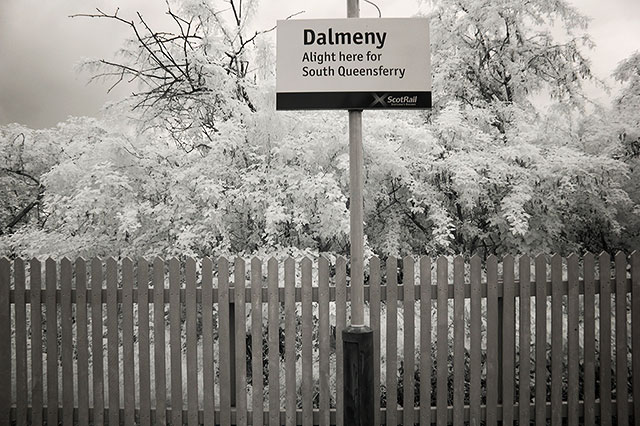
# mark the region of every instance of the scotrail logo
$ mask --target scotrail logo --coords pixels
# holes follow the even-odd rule
[[[397,96],[391,95],[387,93],[380,95],[373,93],[374,101],[370,106],[373,107],[377,106],[382,107],[397,107],[412,106],[416,106],[418,102],[418,96],[407,96],[409,95],[401,96]]]

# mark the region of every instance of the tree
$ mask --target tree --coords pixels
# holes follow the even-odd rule
[[[34,255],[178,255],[348,253],[348,161],[345,114],[331,112],[275,113],[273,73],[245,64],[252,61],[262,67],[273,66],[270,44],[258,35],[246,37],[247,8],[238,1],[225,2],[229,10],[214,9],[209,2],[190,0],[177,9],[167,8],[177,30],[157,31],[150,29],[141,16],[135,21],[99,11],[91,16],[130,26],[134,38],[119,61],[95,61],[97,77],[133,78],[141,83],[140,91],[100,120],[71,120],[49,133],[48,140],[60,142],[61,155],[50,157],[38,180],[43,183],[40,218],[27,217],[0,239],[2,253]],[[463,253],[490,254],[613,250],[624,246],[624,216],[635,208],[627,186],[630,164],[609,139],[587,139],[585,129],[596,121],[576,121],[583,116],[581,82],[591,74],[579,44],[589,40],[582,34],[557,43],[544,27],[555,19],[572,34],[586,22],[562,1],[538,0],[522,4],[509,0],[493,5],[486,1],[469,5],[453,0],[441,0],[433,15],[435,109],[427,114],[368,111],[365,117],[365,228],[367,252],[384,255]],[[546,112],[537,112],[529,96],[548,87],[557,102]],[[19,202],[12,201],[12,216],[20,211]],[[16,143],[5,137],[3,147]]]

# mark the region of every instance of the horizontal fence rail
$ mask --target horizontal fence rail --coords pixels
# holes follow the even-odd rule
[[[0,424],[245,425],[343,425],[341,332],[349,322],[350,296],[347,261],[339,257],[332,262],[321,256],[317,261],[218,259],[124,259],[0,260]],[[640,375],[633,374],[640,366],[640,253],[603,255],[487,258],[407,258],[370,259],[366,268],[365,315],[374,331],[375,424],[539,424],[632,424],[640,420],[640,407],[632,397],[640,394]]]

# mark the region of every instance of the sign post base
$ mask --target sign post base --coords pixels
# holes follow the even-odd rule
[[[344,360],[343,358],[344,372],[344,424],[352,426],[370,426],[374,424],[374,415],[373,386],[375,386],[373,378],[373,332],[371,328],[364,326],[357,327],[349,326],[342,333]]]

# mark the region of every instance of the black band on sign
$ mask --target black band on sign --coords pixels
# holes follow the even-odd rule
[[[432,107],[431,91],[422,92],[281,92],[276,94],[276,110],[333,109],[428,109]]]

